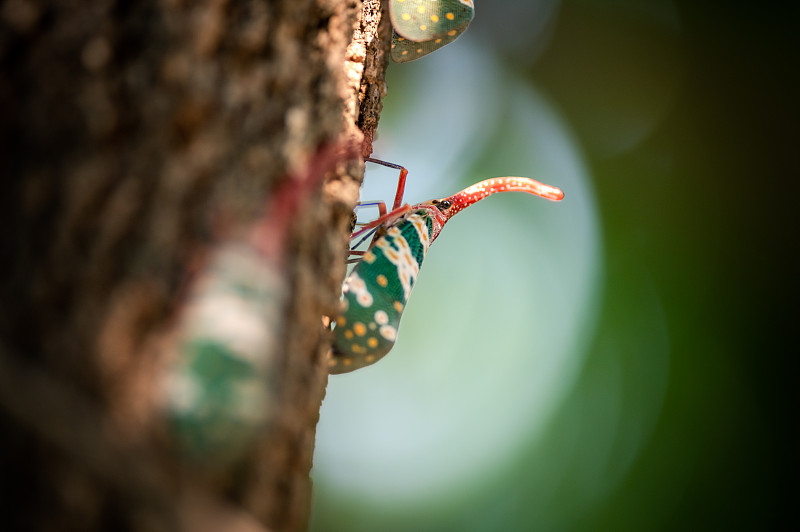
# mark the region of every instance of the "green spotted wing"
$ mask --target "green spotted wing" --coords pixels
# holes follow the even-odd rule
[[[460,32],[453,35],[447,35],[427,41],[417,42],[404,38],[394,33],[391,48],[391,56],[394,61],[400,63],[411,61],[417,59],[434,51],[454,41],[460,34]]]
[[[472,0],[390,0],[390,16],[394,30],[392,48],[392,59],[397,62],[411,61],[438,49],[456,39],[468,26],[474,15],[474,5]]]
[[[398,35],[404,38],[419,42],[429,41],[447,34],[455,30],[461,34],[474,16],[474,5],[472,0],[390,0],[390,15],[393,28]]]

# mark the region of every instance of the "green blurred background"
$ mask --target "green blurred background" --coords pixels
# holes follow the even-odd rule
[[[525,175],[565,189],[566,198],[561,204],[512,193],[486,199],[451,221],[429,253],[403,319],[396,348],[379,364],[347,375],[331,377],[318,429],[312,531],[401,531],[775,529],[796,518],[797,480],[793,477],[791,387],[797,348],[790,347],[798,324],[795,298],[798,171],[798,12],[797,4],[652,0],[478,1],[474,23],[455,43],[414,63],[389,66],[388,89],[375,156],[406,166],[410,171],[405,200],[413,203],[450,194],[481,179],[501,175]],[[391,200],[397,174],[370,164],[361,198]]]

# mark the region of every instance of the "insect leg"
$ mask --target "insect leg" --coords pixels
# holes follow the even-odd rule
[[[374,206],[378,207],[379,213],[379,217],[387,214],[387,209],[384,201],[371,201],[369,202],[359,202],[354,208],[358,209],[363,207]],[[364,225],[366,224],[360,223],[355,224],[358,225]]]
[[[372,234],[376,232],[377,228],[372,228],[372,229],[365,234],[364,234],[362,238],[352,246],[351,250],[351,254],[357,254],[354,250],[370,237]]]
[[[369,206],[378,206],[379,218],[386,215],[387,213],[385,202],[381,201],[371,201],[369,202],[359,202],[355,207],[356,210],[362,207]],[[351,255],[355,253],[352,252],[365,241],[369,238],[370,235],[375,234],[374,240],[378,234],[375,229],[370,231],[354,245],[350,246]],[[351,240],[358,237],[360,235],[352,234],[356,226],[363,227],[372,222],[357,222],[357,217],[354,210],[353,223],[351,227]],[[354,260],[348,260],[348,263],[354,262]]]
[[[354,258],[349,258],[346,260],[346,264],[354,264],[361,261],[366,251],[360,250],[351,250],[349,255],[353,255],[356,257]]]
[[[408,212],[413,208],[407,204],[394,209],[390,212],[381,216],[373,221],[366,224],[360,229],[352,234],[351,238],[357,237],[369,230],[382,224],[396,220]]]
[[[402,205],[406,178],[408,170],[402,166],[396,164],[373,158],[364,158],[365,161],[371,162],[395,169],[400,170],[397,190],[393,205],[393,210],[396,209]]]

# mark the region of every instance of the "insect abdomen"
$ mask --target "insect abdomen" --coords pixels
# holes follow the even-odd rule
[[[430,242],[433,222],[424,210],[408,215],[388,229],[384,235],[377,239],[345,281],[340,312],[336,319],[330,373],[344,373],[372,364],[384,356],[394,345],[400,319]]]

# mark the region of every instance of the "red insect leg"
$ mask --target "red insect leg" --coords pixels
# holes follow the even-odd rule
[[[390,224],[401,217],[413,208],[407,204],[393,210],[366,224],[360,229],[352,234],[351,238],[355,238],[367,231],[383,224]]]
[[[406,178],[408,170],[402,166],[377,159],[371,158],[365,158],[365,161],[371,162],[395,169],[400,170],[400,172],[396,194],[393,205],[393,211],[402,205]]]

